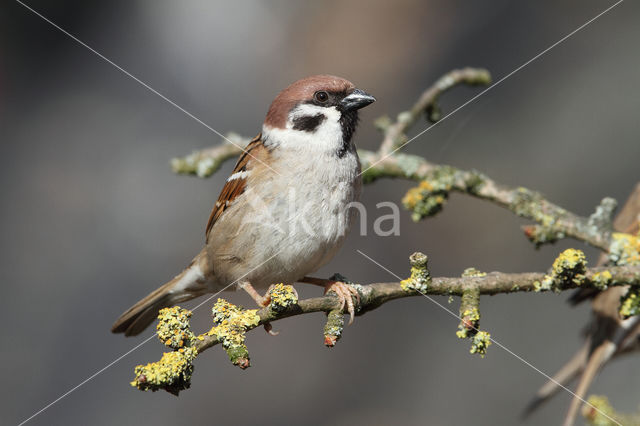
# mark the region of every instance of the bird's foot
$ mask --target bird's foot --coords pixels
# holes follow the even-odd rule
[[[338,297],[341,304],[340,309],[344,310],[345,305],[350,316],[349,325],[353,323],[355,315],[355,306],[353,300],[355,296],[356,303],[360,303],[360,296],[357,290],[353,286],[341,281],[327,280],[325,287],[325,293],[334,292]]]
[[[249,282],[244,282],[239,285],[239,287],[245,290],[249,294],[259,307],[263,308],[269,305],[271,301],[271,288],[274,286],[270,286],[264,296],[261,296]],[[271,323],[268,322],[263,324],[264,329],[269,335],[274,336],[278,335],[280,332],[273,331]]]

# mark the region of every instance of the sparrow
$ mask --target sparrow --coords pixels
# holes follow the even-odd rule
[[[260,307],[269,304],[268,288],[277,283],[305,282],[325,286],[325,292],[334,291],[353,320],[354,310],[352,295],[358,300],[357,291],[346,283],[307,276],[331,260],[343,243],[354,217],[354,209],[349,209],[349,204],[358,201],[361,190],[360,162],[352,139],[358,122],[358,110],[374,102],[375,98],[345,79],[329,75],[316,75],[296,81],[279,93],[270,105],[260,133],[247,144],[226,182],[213,208],[206,226],[204,247],[180,274],[142,299],[121,315],[112,326],[112,332],[130,336],[139,334],[157,317],[159,310],[209,293],[217,293],[223,290],[244,289]],[[259,290],[268,290],[264,297],[260,295]]]
[[[574,306],[586,300],[592,300],[592,317],[585,330],[585,341],[583,345],[565,365],[543,386],[539,390],[524,412],[524,417],[528,415],[549,399],[561,389],[560,384],[565,387],[575,379],[579,380],[563,424],[567,426],[574,424],[581,404],[597,373],[610,361],[615,357],[635,351],[640,348],[640,316],[625,319],[621,318],[619,312],[621,297],[626,294],[629,286],[615,286],[603,291],[592,289],[578,289],[568,300]],[[640,233],[640,183],[638,183],[613,223],[614,231],[635,234]],[[606,265],[608,259],[604,253],[598,261],[598,266]]]

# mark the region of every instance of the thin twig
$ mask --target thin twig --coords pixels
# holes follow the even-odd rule
[[[381,158],[387,155],[404,144],[407,140],[406,133],[421,117],[426,115],[429,120],[433,122],[438,121],[440,117],[439,108],[437,104],[440,95],[459,84],[478,85],[488,85],[491,81],[490,73],[486,69],[467,68],[458,70],[454,70],[444,75],[432,86],[423,92],[417,101],[410,110],[402,112],[398,115],[396,122],[387,126],[380,126],[386,135],[381,144],[378,152]]]

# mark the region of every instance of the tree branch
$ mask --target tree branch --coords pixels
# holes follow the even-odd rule
[[[521,292],[564,291],[578,287],[602,290],[612,286],[629,286],[629,290],[620,302],[619,314],[623,317],[638,315],[640,311],[640,236],[613,232],[612,217],[617,202],[610,198],[603,199],[590,217],[582,217],[546,200],[540,193],[521,187],[513,188],[498,183],[481,173],[431,163],[422,157],[397,152],[406,143],[408,131],[423,114],[433,123],[441,117],[437,102],[441,94],[459,84],[488,84],[491,78],[486,70],[467,68],[448,73],[422,94],[412,108],[397,115],[395,123],[388,116],[379,119],[374,123],[384,136],[377,151],[359,150],[364,183],[371,183],[381,178],[401,178],[420,182],[418,186],[409,190],[402,201],[416,221],[441,211],[451,191],[463,193],[494,203],[536,223],[525,227],[525,235],[537,245],[553,242],[563,237],[571,237],[607,252],[613,267],[587,269],[584,254],[578,250],[568,249],[558,257],[549,273],[483,273],[469,268],[460,278],[431,278],[427,266],[427,257],[419,252],[411,256],[411,277],[400,282],[353,285],[361,296],[355,315],[361,315],[392,300],[406,297],[436,295],[459,296],[461,300],[458,336],[472,340],[471,352],[483,355],[491,341],[489,334],[478,329],[480,322],[480,296]],[[160,361],[136,368],[136,378],[132,384],[141,389],[164,389],[176,394],[189,386],[193,361],[198,354],[221,343],[232,362],[242,368],[249,367],[249,357],[245,342],[245,333],[261,325],[270,330],[270,323],[284,318],[316,312],[325,312],[328,318],[324,331],[325,344],[332,347],[341,336],[344,322],[343,310],[338,298],[330,293],[326,296],[298,301],[293,287],[278,284],[271,291],[271,305],[259,310],[244,310],[220,299],[213,308],[215,326],[207,333],[196,336],[189,330],[189,311],[176,307],[161,311],[158,329],[161,340],[175,351],[166,353]],[[227,143],[172,160],[172,168],[177,173],[208,177],[226,161],[240,154],[249,140],[236,134],[228,134],[234,144]]]
[[[384,156],[403,146],[407,141],[406,133],[417,121],[421,116],[426,115],[427,119],[435,124],[441,117],[441,113],[437,103],[440,95],[457,85],[463,84],[472,85],[488,85],[491,81],[491,75],[486,69],[465,68],[458,70],[454,70],[441,77],[434,85],[423,92],[417,101],[410,110],[399,113],[396,122],[391,124],[389,117],[382,117],[376,121],[376,126],[384,131],[385,135],[378,152],[380,156]]]
[[[467,171],[446,165],[436,165],[419,156],[400,153],[384,157],[369,151],[359,151],[364,171],[363,178],[367,184],[381,178],[400,178],[425,182],[423,186],[405,196],[405,206],[414,212],[413,219],[417,220],[438,213],[442,208],[451,191],[463,193],[488,201],[513,212],[519,216],[535,221],[540,225],[536,229],[526,228],[525,233],[530,240],[537,244],[548,243],[564,237],[572,237],[608,252],[612,241],[612,215],[617,203],[612,198],[605,198],[590,217],[581,217],[547,200],[539,193],[523,187],[512,188],[498,183],[487,176],[474,170]]]
[[[552,289],[542,289],[538,286],[548,275],[540,272],[516,273],[491,272],[481,276],[441,277],[432,278],[425,292],[403,288],[401,282],[374,283],[366,285],[354,285],[360,295],[360,302],[357,307],[356,315],[360,316],[379,307],[389,301],[402,298],[426,295],[451,296],[461,296],[469,291],[477,291],[479,295],[492,295],[525,292],[544,292]],[[275,311],[268,306],[257,311],[259,322],[247,328],[249,330],[264,324],[295,316],[318,312],[330,312],[340,308],[340,301],[333,293],[324,296],[302,300],[288,309],[280,312]],[[580,283],[572,282],[562,287],[562,291],[577,288],[601,288],[601,274],[607,270],[611,275],[608,286],[631,285],[640,287],[640,266],[617,266],[608,268],[600,267],[587,269],[584,280]],[[206,336],[194,345],[199,353],[221,342],[216,336]]]

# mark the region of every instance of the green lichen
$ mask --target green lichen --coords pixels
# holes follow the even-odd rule
[[[417,187],[412,188],[407,192],[402,201],[404,206],[412,212],[412,220],[417,221],[434,215],[441,211],[447,201],[450,192],[454,187],[459,190],[463,190],[471,194],[476,194],[485,183],[487,178],[482,174],[476,171],[466,172],[460,170],[453,167],[444,165],[436,168],[431,172],[421,181]],[[417,162],[416,167],[421,163]],[[410,174],[406,177],[412,177]]]
[[[480,292],[475,286],[464,291],[461,297],[459,314],[460,320],[456,334],[459,339],[472,338],[478,333],[478,329],[480,325],[480,312],[479,308],[480,296]]]
[[[193,371],[193,361],[197,355],[197,350],[192,347],[181,348],[176,351],[164,353],[160,361],[144,365],[140,365],[135,368],[135,378],[131,383],[132,386],[144,391],[150,390],[155,392],[161,388],[177,396],[180,391],[190,388],[190,381]]]
[[[446,202],[453,183],[451,179],[442,178],[438,179],[423,180],[417,187],[409,189],[405,196],[403,197],[402,202],[405,208],[412,211],[412,220],[416,222],[426,217],[432,216],[441,211]]]
[[[221,343],[232,363],[244,369],[250,366],[248,349],[245,344],[246,331],[255,327],[259,324],[260,318],[257,314],[257,310],[245,310],[228,302],[223,299],[218,299],[212,310],[214,322],[219,325],[213,327],[207,334],[211,336],[215,336]]]
[[[294,289],[291,285],[284,285],[282,282],[271,287],[269,292],[270,300],[269,308],[275,312],[282,312],[286,310],[291,306],[292,306],[298,303],[297,295]]]
[[[537,281],[539,280],[534,281],[533,285],[535,293],[536,292],[542,292],[551,290],[553,283],[553,282],[552,278],[548,275],[547,274],[543,280],[544,281]]]
[[[483,277],[487,275],[487,273],[479,270],[473,267],[470,267],[465,269],[461,275],[463,277]]]
[[[519,187],[513,192],[512,199],[509,207],[513,212],[519,216],[533,219],[539,225],[533,226],[525,227],[525,234],[538,248],[541,244],[554,242],[559,239],[565,236],[558,224],[563,217],[567,214],[566,210],[557,207],[552,209],[547,206],[541,194],[527,189],[523,187]]]
[[[217,155],[212,156],[208,149],[204,151],[196,151],[186,156],[173,158],[171,161],[171,166],[174,173],[181,174],[194,174],[202,178],[208,177],[215,173],[228,158],[235,157],[237,154],[234,149],[227,152],[221,152]],[[231,132],[226,135],[225,139],[228,144],[238,146],[246,146],[249,140],[242,137],[236,133]]]
[[[414,155],[396,154],[396,163],[403,173],[405,177],[412,177],[417,172],[420,165],[423,161],[422,158]]]
[[[552,290],[557,292],[575,285],[580,285],[584,283],[587,263],[585,255],[582,251],[575,249],[567,249],[560,254],[555,260],[553,264],[551,274],[545,276],[541,282],[537,281],[534,284],[534,289],[536,292]]]
[[[478,331],[472,338],[472,344],[470,350],[470,354],[479,354],[483,359],[486,354],[487,348],[492,344],[490,334],[485,331]]]
[[[524,231],[526,237],[533,243],[534,243],[536,248],[538,248],[544,244],[552,244],[565,237],[565,235],[562,231],[558,231],[550,227],[543,226],[539,225],[531,225],[523,227]]]
[[[621,297],[620,302],[619,314],[624,319],[640,314],[640,288],[636,287],[631,287],[624,296]]]
[[[327,317],[327,321],[324,327],[324,344],[328,347],[333,347],[340,338],[342,334],[344,326],[344,315],[342,310],[333,310],[328,313]]]
[[[593,286],[597,289],[602,291],[607,289],[609,285],[613,282],[613,278],[611,272],[608,270],[603,270],[605,271],[598,272],[594,274],[591,280]]]
[[[594,213],[589,216],[588,221],[588,225],[591,232],[611,232],[613,228],[612,219],[613,214],[617,206],[617,202],[614,198],[606,197],[601,200],[599,205],[595,209]]]
[[[634,235],[623,233],[612,233],[612,242],[609,249],[609,258],[612,263],[616,265],[634,265],[632,266],[640,265],[640,235]]]
[[[159,321],[156,327],[158,337],[165,345],[174,349],[178,349],[187,346],[191,346],[194,340],[195,336],[190,330],[189,318],[193,315],[191,311],[176,306],[174,307],[160,309],[158,317]]]
[[[467,173],[464,179],[465,187],[466,191],[472,194],[477,194],[484,185],[487,179],[486,175],[485,175],[480,172],[475,170],[471,170],[471,171]]]
[[[477,328],[479,324],[480,317],[480,313],[478,308],[475,306],[464,310],[461,314],[461,321],[458,327],[456,334],[457,337],[462,339],[471,337],[477,334]]]
[[[417,291],[423,293],[427,291],[429,283],[431,282],[431,277],[427,267],[428,265],[428,257],[424,253],[417,252],[410,255],[411,272],[411,276],[407,279],[401,281],[401,286],[403,290],[408,292],[413,291]]]

